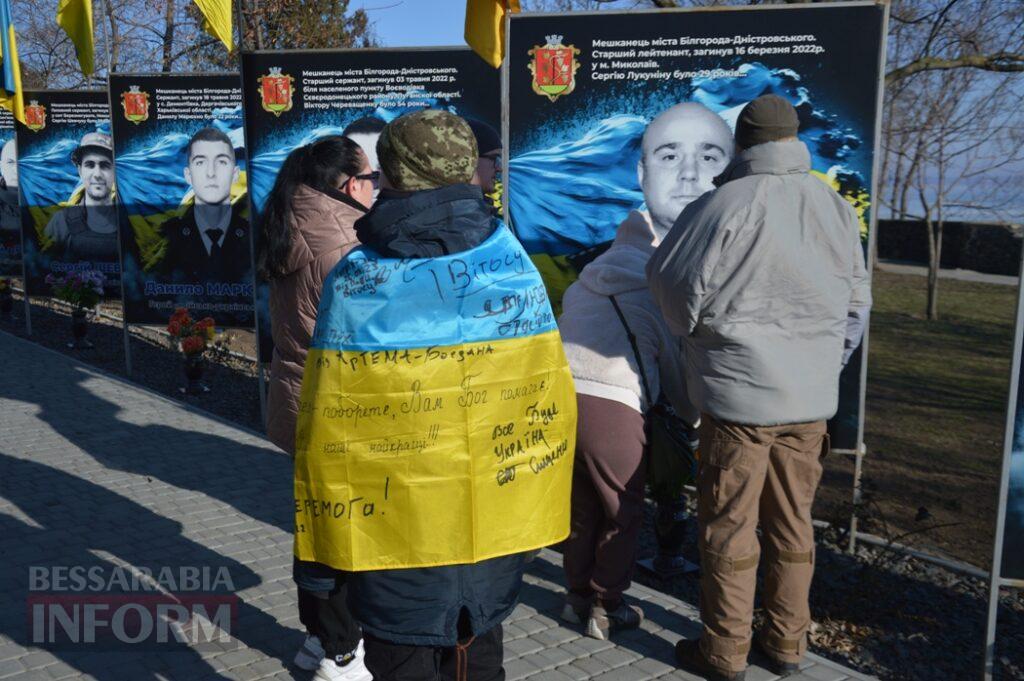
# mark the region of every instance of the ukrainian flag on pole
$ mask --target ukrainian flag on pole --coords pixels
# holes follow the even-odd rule
[[[204,16],[204,30],[221,41],[229,52],[233,49],[232,10],[231,0],[193,0]]]
[[[19,122],[25,123],[23,98],[20,71],[10,0],[0,0],[0,64],[2,83],[0,83],[0,106],[9,110]]]
[[[504,21],[506,13],[516,13],[521,10],[519,0],[467,0],[465,26],[465,40],[474,51],[495,68],[500,68],[504,55]]]
[[[79,63],[84,76],[89,77],[94,73],[94,32],[92,0],[60,0],[56,17],[57,24],[62,27],[74,45]]]

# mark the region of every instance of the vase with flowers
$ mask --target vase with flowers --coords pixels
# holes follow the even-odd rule
[[[87,311],[95,308],[103,297],[105,277],[102,273],[94,270],[74,270],[59,275],[49,274],[44,281],[51,286],[54,297],[67,303],[72,307],[72,341],[68,343],[68,347],[74,349],[86,349],[95,347],[87,338],[88,326],[86,317]]]
[[[201,381],[205,366],[204,356],[210,346],[217,338],[214,320],[210,317],[194,320],[185,308],[177,308],[169,321],[167,331],[170,336],[172,346],[181,351],[184,359],[183,369],[187,384],[179,389],[183,394],[196,395],[210,392],[210,388]]]

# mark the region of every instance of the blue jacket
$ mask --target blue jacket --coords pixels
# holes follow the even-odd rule
[[[367,571],[348,574],[350,608],[365,632],[379,639],[404,645],[454,646],[459,638],[469,633],[458,629],[460,613],[465,612],[465,619],[473,635],[483,634],[502,622],[515,607],[521,587],[523,573],[532,554],[524,553],[501,557],[470,564],[423,568]],[[455,253],[474,248],[485,241],[501,223],[494,219],[479,188],[468,185],[454,185],[434,190],[408,193],[383,191],[373,209],[354,224],[359,240],[385,257],[426,258]]]

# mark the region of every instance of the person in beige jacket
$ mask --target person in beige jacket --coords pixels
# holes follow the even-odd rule
[[[294,456],[296,420],[304,366],[314,328],[324,280],[340,259],[359,243],[352,224],[365,214],[373,200],[378,174],[372,171],[367,156],[356,143],[346,137],[330,136],[294,150],[287,158],[276,179],[262,223],[262,240],[257,263],[261,276],[270,282],[270,313],[274,347],[268,396],[266,429],[269,440],[289,454]],[[293,576],[299,588],[300,619],[309,633],[294,661],[300,668],[317,671],[316,679],[357,681],[370,678],[362,661],[361,632],[348,610],[346,585],[336,572],[318,564],[296,562]]]

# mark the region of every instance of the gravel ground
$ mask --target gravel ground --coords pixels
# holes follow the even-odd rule
[[[208,394],[182,396],[178,389],[185,384],[182,355],[169,347],[167,339],[148,328],[134,326],[130,342],[133,371],[128,377],[124,359],[124,337],[121,323],[90,315],[88,338],[96,347],[89,349],[73,350],[66,347],[71,338],[71,322],[68,310],[48,299],[32,297],[32,336],[26,335],[23,302],[19,296],[15,302],[15,321],[0,320],[0,329],[31,340],[46,347],[68,354],[111,373],[125,377],[174,399],[188,403],[255,430],[262,430],[256,369],[250,362],[228,358],[207,361],[202,382],[212,389]],[[120,315],[120,306],[105,303],[102,309],[108,313]]]
[[[815,653],[881,679],[923,681],[976,679],[980,674],[989,593],[988,583],[899,553],[860,544],[855,558],[845,552],[845,537],[831,528],[817,530],[817,564],[811,596],[812,619],[811,648]],[[1005,591],[1001,600],[997,644],[998,680],[1024,679],[1024,591]],[[699,581],[695,575],[664,580],[639,568],[635,580],[689,602],[699,602]],[[655,506],[649,502],[640,542],[640,558],[653,557],[657,546],[653,530]],[[695,522],[691,522],[685,557],[699,563]],[[760,603],[754,617],[761,618]]]
[[[986,582],[901,554],[861,545],[855,557],[845,553],[842,534],[829,528],[818,531],[817,569],[812,594],[812,651],[880,679],[921,681],[973,679],[979,676],[989,587]],[[231,358],[211,359],[203,379],[212,392],[196,396],[182,396],[178,389],[184,382],[181,356],[151,329],[133,327],[131,346],[134,370],[131,379],[170,397],[187,402],[252,429],[261,430],[257,380],[253,364]],[[45,299],[32,299],[32,336],[26,336],[22,300],[16,300],[16,320],[0,320],[0,328],[124,377],[123,334],[120,323],[100,318],[91,320],[89,336],[96,348],[70,351],[70,316],[66,310]],[[997,680],[1024,679],[1024,591],[1006,591],[1001,601],[997,646]],[[699,582],[694,575],[664,580],[638,569],[635,580],[695,604],[699,598]],[[657,550],[653,531],[654,505],[648,504],[640,545],[640,558],[652,557]],[[698,563],[695,522],[691,524],[686,556]],[[105,311],[118,314],[118,306],[106,304]]]

